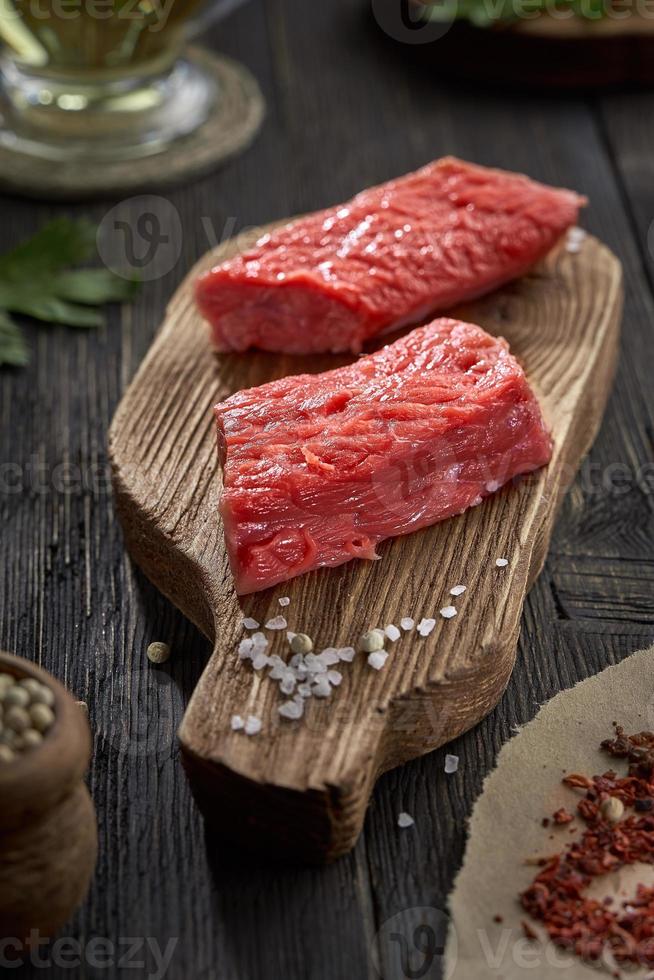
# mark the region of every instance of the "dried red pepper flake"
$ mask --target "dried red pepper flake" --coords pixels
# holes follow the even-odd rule
[[[560,807],[552,816],[554,823],[558,825],[563,825],[571,823],[575,817],[564,807]]]
[[[634,899],[617,906],[609,897],[600,902],[585,895],[591,880],[636,862],[654,864],[654,732],[642,732],[628,737],[620,726],[614,725],[615,737],[604,741],[601,747],[610,756],[628,761],[628,775],[620,777],[614,770],[591,777],[576,773],[566,775],[562,782],[570,788],[584,791],[584,798],[578,802],[577,813],[587,826],[581,837],[570,842],[562,853],[547,859],[531,885],[521,896],[522,906],[534,920],[540,921],[555,944],[588,961],[598,961],[608,949],[618,963],[654,967],[654,889],[639,883]],[[602,803],[611,797],[616,798],[635,812],[614,823],[602,816]],[[573,818],[564,807],[553,816],[555,823],[569,823]],[[533,929],[523,921],[523,928],[528,938],[538,938]]]

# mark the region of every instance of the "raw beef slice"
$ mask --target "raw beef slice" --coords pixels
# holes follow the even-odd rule
[[[567,229],[576,222],[583,199],[573,192],[554,189],[534,182],[524,176],[485,168],[448,158],[433,163],[416,172],[358,194],[350,203],[304,217],[267,234],[250,250],[232,258],[200,278],[195,289],[200,311],[212,325],[214,346],[221,350],[244,350],[251,347],[294,353],[360,351],[368,338],[396,327],[411,324],[486,292],[521,275],[547,254]]]
[[[551,441],[535,397],[522,370],[504,340],[491,337],[478,326],[440,318],[354,364],[321,374],[293,376],[239,392],[215,407],[224,484],[220,506],[231,565],[239,594],[254,592],[322,566],[335,566],[355,558],[376,559],[375,545],[388,537],[406,534],[466,510],[513,477],[544,465],[551,456]]]

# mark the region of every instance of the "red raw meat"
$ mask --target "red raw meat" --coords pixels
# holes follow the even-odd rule
[[[347,204],[303,217],[262,237],[252,249],[223,263],[198,279],[196,294],[200,310],[213,326],[213,343],[218,350],[243,350],[253,347],[292,353],[359,351],[369,338],[393,328],[419,322],[430,315],[487,292],[523,274],[549,252],[566,230],[577,221],[583,199],[573,192],[546,187],[520,175],[490,169],[447,158],[391,182],[364,191]]]
[[[237,393],[215,408],[224,485],[220,506],[232,569],[239,594],[254,592],[322,566],[336,566],[355,557],[373,559],[377,543],[389,537],[406,534],[468,509],[513,477],[544,465],[551,457],[551,441],[535,397],[522,370],[503,339],[492,338],[478,326],[440,318],[351,365],[321,374],[292,376]]]

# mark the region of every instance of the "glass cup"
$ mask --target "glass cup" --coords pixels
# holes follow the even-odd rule
[[[184,53],[186,42],[199,35],[208,24],[241,4],[242,0],[7,0],[0,0],[0,68],[1,104],[0,146],[54,161],[105,161],[128,160],[161,152],[175,140],[196,130],[205,120],[219,95],[217,83],[201,64]]]

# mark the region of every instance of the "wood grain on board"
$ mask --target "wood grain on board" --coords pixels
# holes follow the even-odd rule
[[[201,808],[227,836],[309,860],[335,857],[351,848],[359,835],[372,787],[381,772],[444,744],[479,721],[498,701],[513,668],[523,600],[543,563],[557,505],[596,433],[609,392],[615,364],[622,301],[621,264],[596,239],[587,239],[579,255],[560,247],[529,276],[459,311],[460,315],[506,337],[537,391],[555,443],[551,465],[455,519],[381,545],[381,562],[354,561],[335,569],[317,571],[239,601],[234,592],[218,511],[221,484],[211,406],[237,390],[285,375],[335,366],[332,355],[306,359],[258,353],[213,354],[207,330],[194,306],[193,288],[198,272],[246,247],[255,235],[226,243],[193,269],[171,302],[163,328],[117,411],[109,436],[116,497],[129,551],[147,575],[214,643],[214,653],[194,693],[179,733],[187,765]],[[428,639],[411,632],[391,646],[392,653],[383,671],[371,671],[362,655],[343,669],[343,683],[327,701],[312,699],[299,723],[279,718],[279,687],[236,656],[244,615],[263,623],[280,613],[279,596],[292,600],[285,611],[290,629],[311,634],[317,647],[353,645],[369,627],[435,615],[438,624]],[[261,717],[264,731],[254,739],[229,729],[233,713]],[[437,610],[450,602],[449,588],[459,582],[468,585],[454,620],[440,618]],[[289,654],[284,633],[270,632],[270,653]],[[507,569],[497,568],[496,557],[509,558]]]

